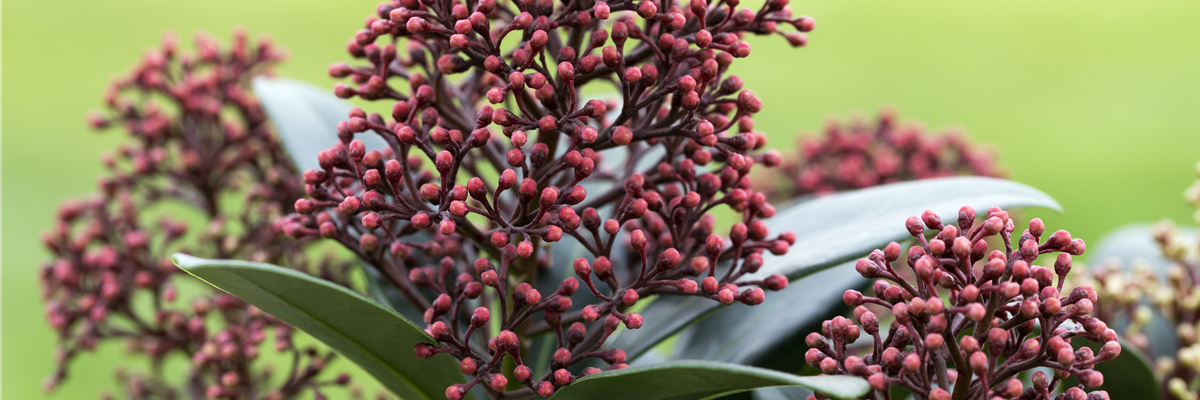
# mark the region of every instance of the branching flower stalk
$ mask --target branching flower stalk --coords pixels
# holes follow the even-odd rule
[[[858,261],[855,269],[868,279],[880,279],[873,284],[874,298],[851,289],[843,294],[845,303],[855,308],[853,319],[838,317],[823,323],[823,332],[808,334],[806,362],[825,373],[865,377],[874,391],[867,398],[888,399],[891,386],[904,388],[920,399],[941,400],[984,399],[1051,399],[1052,392],[1064,378],[1074,376],[1081,386],[1068,388],[1053,398],[1061,400],[1108,399],[1105,391],[1084,392],[1103,383],[1103,375],[1092,368],[1095,364],[1115,358],[1122,351],[1115,332],[1103,321],[1090,316],[1098,296],[1091,286],[1079,286],[1065,292],[1064,284],[1074,256],[1082,255],[1087,245],[1062,229],[1047,236],[1041,219],[1033,219],[1017,239],[1013,241],[1014,221],[999,207],[989,209],[981,224],[976,225],[976,212],[970,207],[961,208],[956,225],[943,225],[941,218],[931,211],[907,219],[906,228],[917,241],[903,260],[909,270],[901,270],[901,246],[894,242]],[[870,336],[871,347],[863,354],[855,354],[849,345],[865,334]],[[1051,368],[1052,377],[1041,371],[1032,372],[1032,387],[1025,387],[1018,375],[1036,368]],[[1058,253],[1052,269],[1032,264],[1039,256]],[[1076,337],[1104,344],[1098,354],[1079,344]],[[894,320],[889,327],[881,327],[878,312],[889,313]],[[989,250],[989,238],[1003,249]]]
[[[635,330],[650,322],[628,309],[650,295],[702,296],[725,304],[763,302],[765,291],[787,287],[782,275],[749,282],[740,278],[762,267],[762,251],[784,254],[795,237],[788,233],[772,235],[761,220],[775,211],[747,176],[755,165],[778,166],[780,154],[762,150],[767,138],[754,130],[752,117],[763,105],[727,68],[736,59],[751,55],[743,34],[781,34],[797,47],[805,44],[813,19],[793,16],[786,0],[770,0],[758,10],[739,8],[736,0],[711,3],[696,0],[682,6],[660,1],[567,1],[531,0],[512,3],[398,0],[381,3],[346,47],[366,65],[333,64],[330,75],[350,78],[357,86],[338,84],[333,91],[340,97],[392,101],[391,118],[355,109],[339,127],[340,143],[318,155],[321,168],[303,173],[308,198],[297,201],[285,228],[291,236],[333,238],[355,253],[402,293],[411,306],[423,313],[428,332],[438,343],[416,346],[418,355],[453,354],[469,381],[446,388],[446,398],[457,399],[479,384],[495,398],[550,396],[558,388],[599,369],[583,365],[596,359],[622,369],[627,355],[603,344],[621,326]],[[552,335],[557,346],[546,375],[534,377],[527,345],[537,335]],[[736,216],[726,236],[718,235],[713,210],[728,207]],[[583,257],[564,262],[551,260],[553,247],[582,248]],[[377,135],[387,143],[384,149],[368,149],[355,135]],[[604,86],[617,90],[611,99],[589,98]],[[546,278],[570,264],[577,277]],[[604,159],[623,156],[625,165],[607,165]],[[636,167],[641,159],[654,160],[647,169]],[[503,368],[506,353],[516,367]]]
[[[787,176],[791,190],[782,194],[792,196],[857,189],[902,181],[962,175],[1001,177],[1003,173],[988,150],[975,145],[962,132],[954,131],[935,134],[915,123],[901,124],[894,110],[886,109],[881,111],[873,124],[856,118],[847,123],[831,120],[827,122],[822,136],[805,136],[799,143],[799,156],[783,164],[782,172]]]
[[[68,201],[59,209],[57,225],[42,238],[55,259],[40,271],[47,319],[59,336],[58,369],[45,383],[49,390],[66,379],[70,362],[103,342],[126,342],[131,351],[149,358],[150,374],[125,377],[127,397],[137,399],[210,398],[287,399],[311,390],[319,398],[321,385],[346,384],[350,377],[322,378],[320,374],[334,353],[294,346],[290,327],[234,297],[215,290],[181,306],[177,284],[191,277],[180,277],[169,256],[176,251],[217,258],[237,258],[299,267],[307,265],[326,280],[343,281],[347,266],[328,259],[319,262],[309,261],[304,250],[305,241],[284,237],[276,220],[291,211],[291,201],[304,194],[296,170],[269,129],[261,106],[247,91],[250,77],[268,72],[283,56],[269,41],[250,42],[243,31],[236,31],[231,49],[223,49],[208,35],[196,36],[196,54],[180,54],[175,36],[167,34],[159,48],[150,50],[127,76],[115,80],[104,97],[109,111],[88,115],[93,128],[121,127],[132,139],[104,161],[110,173],[98,180],[99,193],[85,199]],[[292,361],[281,380],[269,369],[255,363],[270,331],[275,335],[274,347]],[[179,354],[190,360],[192,367],[182,382],[163,375],[164,362]],[[201,215],[204,225],[195,230],[173,209]],[[242,205],[229,207],[232,199]]]

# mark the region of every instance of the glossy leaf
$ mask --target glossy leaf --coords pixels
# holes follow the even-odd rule
[[[1100,387],[1093,389],[1107,391],[1111,399],[1160,399],[1160,386],[1155,374],[1152,361],[1131,344],[1119,338],[1122,350],[1119,356],[1112,360],[1095,364],[1094,369],[1103,374],[1104,382]],[[1097,355],[1103,344],[1093,342],[1084,338],[1077,338],[1073,341],[1080,345],[1090,347]],[[1066,388],[1078,385],[1078,380],[1072,377],[1065,380],[1062,387]]]
[[[429,359],[418,359],[413,350],[417,343],[435,343],[423,330],[405,318],[369,299],[344,287],[292,270],[266,264],[226,260],[207,260],[177,253],[172,259],[181,269],[214,286],[238,297],[321,341],[364,369],[395,394],[405,399],[440,399],[449,385],[462,382],[463,377],[451,355],[441,354]]]
[[[319,151],[326,149],[338,142],[337,127],[338,122],[348,119],[348,114],[352,107],[350,103],[338,98],[332,94],[331,90],[300,81],[285,78],[269,77],[256,77],[252,82],[252,89],[264,108],[298,170],[319,169],[317,155]],[[355,136],[366,144],[367,149],[381,149],[387,146],[385,141],[377,135],[368,133]]]
[[[746,391],[761,387],[784,386],[802,386],[831,395],[836,398],[851,398],[863,395],[869,391],[868,383],[861,378],[845,376],[799,376],[765,369],[725,363],[694,361],[678,361],[605,372],[584,377],[558,390],[552,400],[583,400],[606,399],[641,400],[679,400],[704,399],[719,395]]]
[[[1059,204],[1043,192],[1023,184],[1000,179],[980,177],[951,177],[890,184],[866,189],[829,195],[801,202],[780,211],[765,222],[773,233],[793,231],[798,239],[786,255],[764,254],[764,266],[757,273],[746,276],[744,280],[762,279],[772,274],[783,274],[793,281],[810,274],[866,256],[872,250],[910,237],[904,225],[905,220],[926,210],[934,210],[948,223],[956,223],[958,208],[968,204],[982,213],[990,206],[1011,207],[1039,206],[1061,211]],[[625,349],[632,358],[714,312],[736,314],[722,320],[727,324],[713,324],[700,328],[704,333],[695,337],[706,342],[686,346],[691,348],[722,347],[732,344],[742,324],[733,320],[769,321],[795,328],[802,327],[817,314],[800,305],[811,304],[813,308],[824,310],[841,301],[841,294],[853,280],[850,272],[829,274],[839,276],[844,284],[821,296],[805,294],[808,286],[797,282],[781,293],[768,293],[766,304],[748,308],[722,307],[710,300],[691,297],[669,297],[656,300],[642,313],[647,321],[664,319],[668,321],[652,330],[628,331],[617,337],[614,346]],[[756,338],[754,354],[768,354],[798,332],[785,330],[777,331],[762,329],[758,334],[770,336]],[[721,361],[748,360],[751,355],[721,351],[721,355],[707,352],[697,356],[685,353],[677,353],[677,358],[697,358]],[[773,297],[786,296],[796,290],[795,298],[780,302],[785,308],[778,313],[770,309]],[[850,263],[844,267],[853,271]]]

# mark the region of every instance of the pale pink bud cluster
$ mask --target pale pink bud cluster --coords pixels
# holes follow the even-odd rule
[[[1193,299],[1200,295],[1195,282],[1200,275],[1200,261],[1197,257],[1195,236],[1184,233],[1170,221],[1164,221],[1153,227],[1150,233],[1161,251],[1161,266],[1136,260],[1126,260],[1132,265],[1125,265],[1115,260],[1096,260],[1102,263],[1071,277],[1073,283],[1095,287],[1099,298],[1095,312],[1096,317],[1115,327],[1131,346],[1156,362],[1154,366],[1162,384],[1162,399],[1192,400],[1197,394],[1188,385],[1200,376],[1200,331],[1193,316],[1200,307]],[[1156,325],[1169,327],[1173,335],[1158,336],[1153,332]],[[1197,186],[1193,185],[1185,195],[1190,202]],[[1127,242],[1120,246],[1130,246]]]

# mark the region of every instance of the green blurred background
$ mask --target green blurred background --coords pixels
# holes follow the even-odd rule
[[[771,136],[771,146],[790,151],[797,133],[816,131],[828,116],[871,115],[882,105],[895,105],[903,118],[921,119],[931,127],[962,126],[976,140],[994,145],[1012,178],[1044,190],[1059,200],[1067,211],[1061,215],[1042,215],[1051,229],[1065,228],[1093,243],[1108,230],[1127,223],[1163,219],[1190,222],[1191,212],[1180,193],[1195,177],[1194,166],[1200,159],[1200,62],[1200,2],[1185,0],[965,2],[961,1],[809,0],[791,3],[796,12],[813,16],[818,22],[807,49],[792,50],[780,37],[754,38],[752,58],[735,64],[746,83],[767,105],[756,121]],[[34,271],[45,258],[37,237],[50,224],[59,199],[93,192],[101,153],[121,139],[115,131],[101,136],[88,131],[83,122],[84,111],[99,107],[108,77],[126,70],[169,28],[188,36],[200,28],[226,39],[231,26],[241,24],[254,33],[268,33],[291,52],[279,73],[330,87],[334,82],[323,73],[330,62],[347,59],[343,46],[378,1],[370,0],[328,2],[261,0],[51,2],[42,0],[7,0],[0,7],[2,90],[0,207],[4,209],[0,248],[0,397],[11,399],[44,398],[39,383],[52,369],[53,334],[44,324]],[[71,380],[49,399],[87,399],[112,386],[112,366],[122,357],[119,345],[82,358],[73,368]]]

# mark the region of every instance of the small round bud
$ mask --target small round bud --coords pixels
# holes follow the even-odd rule
[[[523,365],[518,365],[514,370],[514,377],[520,382],[529,383],[532,377],[532,371],[527,367]]]
[[[549,398],[553,395],[555,390],[554,386],[551,382],[547,381],[542,381],[537,387],[537,391],[538,395],[545,398]]]
[[[721,289],[718,293],[718,298],[719,302],[725,305],[732,305],[735,299],[735,293],[728,289]]]
[[[622,303],[627,306],[632,306],[638,301],[639,297],[637,291],[632,289],[627,289],[624,293],[621,298]]]
[[[488,385],[494,390],[498,392],[503,392],[508,383],[507,379],[504,375],[496,374],[492,376],[491,380]]]
[[[631,313],[627,315],[627,319],[624,321],[625,325],[628,329],[639,329],[643,324],[643,318],[640,314],[636,313]]]
[[[459,362],[459,366],[462,373],[468,375],[472,375],[476,372],[477,368],[476,364],[474,359],[468,357]]]
[[[508,330],[505,330],[500,332],[496,339],[496,343],[498,350],[503,349],[505,350],[519,347],[519,341],[517,337],[513,332]]]
[[[627,145],[632,142],[633,132],[627,128],[623,126],[618,126],[612,134],[612,138],[613,142],[619,145]]]

